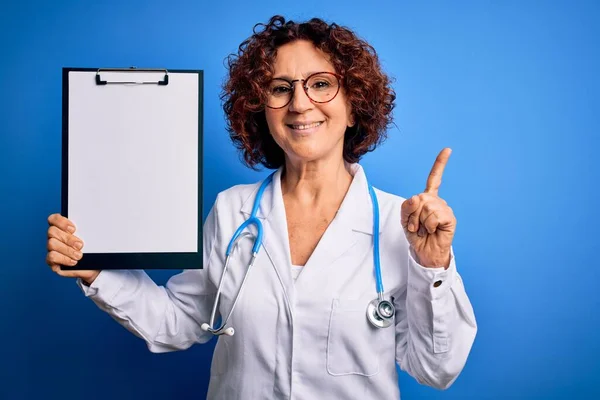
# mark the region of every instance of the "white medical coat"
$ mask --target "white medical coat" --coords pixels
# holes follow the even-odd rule
[[[453,252],[450,267],[435,269],[422,267],[414,260],[400,221],[402,198],[376,189],[380,212],[380,252],[385,298],[393,297],[396,312],[394,325],[384,329],[372,328],[366,317],[367,304],[376,297],[373,257],[373,210],[364,171],[357,163],[351,166],[355,176],[339,210],[295,282],[292,277],[287,225],[280,180],[281,168],[276,172],[272,183],[266,189],[257,214],[264,226],[263,243],[229,323],[235,330],[235,336],[219,336],[213,357],[208,395],[208,399],[399,399],[396,363],[421,383],[444,389],[454,381],[464,366],[477,330],[473,310],[456,267]],[[144,271],[103,270],[89,288],[77,282],[85,294],[126,328],[146,341],[151,352],[178,351],[211,339],[212,335],[200,329],[201,324],[209,321],[215,294],[224,265],[226,247],[235,230],[249,215],[260,183],[235,186],[220,193],[205,222],[203,230],[204,269],[185,271],[172,277],[164,287],[156,285]],[[252,240],[243,238],[229,266],[221,297],[219,311],[226,315],[239,288],[251,254]]]

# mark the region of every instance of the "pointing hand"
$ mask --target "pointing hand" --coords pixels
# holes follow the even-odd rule
[[[450,250],[456,226],[456,219],[452,210],[443,199],[438,196],[438,191],[442,181],[442,175],[451,153],[451,148],[445,148],[438,154],[427,181],[425,191],[406,200],[401,206],[401,222],[408,240],[418,259],[419,264],[428,267],[448,267],[450,262]]]

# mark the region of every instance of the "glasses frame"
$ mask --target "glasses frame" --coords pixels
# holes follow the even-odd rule
[[[301,82],[305,93],[308,98],[312,103],[323,104],[330,102],[337,96],[341,87],[341,81],[343,77],[342,75],[333,72],[325,71],[317,72],[310,75],[307,78],[303,79],[288,80],[283,78],[276,78],[272,79],[270,83],[276,80],[283,81],[290,84],[292,92],[290,97],[287,103],[282,106],[278,107],[272,107],[265,103],[265,107],[272,109],[280,109],[285,107],[289,105],[294,97],[296,88],[295,83],[297,82]],[[309,88],[306,86],[306,82],[316,75],[320,75],[321,74],[327,74],[332,75],[336,77],[338,81],[338,86],[336,92],[332,97],[332,98],[326,101],[317,101],[312,99],[308,92]]]

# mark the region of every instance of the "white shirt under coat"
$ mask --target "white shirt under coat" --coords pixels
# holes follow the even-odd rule
[[[219,336],[213,357],[208,399],[400,399],[396,363],[421,383],[438,388],[446,388],[453,383],[463,368],[477,331],[473,310],[455,266],[454,254],[449,269],[421,267],[413,258],[400,221],[402,198],[376,189],[380,212],[380,257],[385,297],[393,296],[396,309],[395,325],[383,329],[373,328],[366,318],[366,305],[377,296],[373,260],[373,211],[365,174],[359,164],[353,164],[354,179],[340,208],[295,282],[292,275],[287,226],[280,179],[281,169],[276,172],[272,183],[266,188],[258,213],[264,227],[263,245],[229,323],[235,330],[235,336]],[[204,269],[185,271],[172,277],[165,286],[159,286],[142,270],[103,270],[89,288],[77,282],[85,294],[126,328],[146,341],[150,351],[158,353],[186,349],[194,344],[207,342],[213,336],[199,327],[210,318],[214,297],[224,264],[226,247],[235,230],[249,216],[259,183],[235,186],[220,193],[206,220],[203,230]],[[242,239],[228,270],[221,297],[220,312],[228,314],[251,255],[252,240]]]

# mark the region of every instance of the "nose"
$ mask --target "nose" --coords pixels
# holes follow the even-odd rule
[[[303,86],[304,82],[302,81],[293,81],[294,88],[291,101],[289,105],[289,111],[293,112],[302,113],[312,109],[314,105],[306,93]]]

